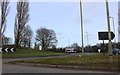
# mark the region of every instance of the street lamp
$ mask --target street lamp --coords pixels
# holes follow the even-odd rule
[[[114,17],[109,17],[112,19],[113,25],[113,31],[115,35],[115,28],[114,21]],[[114,45],[116,48],[116,38],[114,38],[114,41],[115,45]]]
[[[115,28],[114,21],[114,17],[108,17],[112,19],[113,25],[113,31],[115,35]],[[116,43],[116,39],[114,39],[115,44]]]
[[[80,8],[81,20],[81,31],[82,43],[82,55],[84,52],[84,47],[83,34],[83,21],[82,8],[82,4],[81,0],[80,1]]]
[[[70,38],[68,36],[68,47],[70,47]]]
[[[88,32],[84,32],[87,34],[87,46],[89,46],[89,41],[88,36]]]
[[[108,31],[109,43],[108,47],[109,53],[110,62],[112,63],[113,62],[112,57],[112,46],[111,35],[110,24],[109,13],[109,9],[108,0],[106,0],[106,9],[107,19]]]

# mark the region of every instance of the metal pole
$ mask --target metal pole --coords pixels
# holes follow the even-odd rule
[[[2,43],[1,40],[2,42],[1,35],[2,28],[1,19],[1,12],[0,13],[0,48],[2,48]],[[0,9],[1,10],[1,6]]]
[[[112,19],[113,25],[113,31],[115,35],[115,28],[114,21],[114,17],[109,17]],[[116,38],[114,38],[114,42],[116,43]]]
[[[0,31],[0,48],[2,48],[2,36]]]
[[[68,45],[70,48],[70,39],[68,37]]]
[[[84,32],[87,34],[87,46],[89,46],[89,41],[88,36],[88,32]]]
[[[111,64],[113,62],[112,59],[112,47],[111,34],[110,25],[109,12],[108,0],[106,0],[106,7],[107,19],[108,30],[109,42],[108,48],[109,52],[109,56]]]
[[[0,48],[2,48],[2,32],[1,21],[0,24]]]
[[[82,43],[82,54],[84,54],[84,48],[83,35],[83,21],[82,8],[82,4],[81,0],[80,1],[80,8],[81,20],[81,31]]]

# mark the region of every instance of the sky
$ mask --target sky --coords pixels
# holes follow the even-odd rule
[[[58,47],[65,47],[69,45],[74,43],[78,43],[81,47],[81,36],[80,15],[80,11],[79,2],[30,2],[30,12],[29,10],[30,17],[29,24],[31,27],[34,33],[33,39],[32,42],[34,42],[34,40],[36,33],[35,33],[38,28],[42,27],[46,27],[46,28],[54,30],[57,36],[58,43],[57,44]],[[106,7],[105,2],[87,2],[87,1],[82,3],[83,7],[83,18],[84,36],[84,44],[86,47],[87,43],[87,36],[86,32],[88,33],[88,37],[89,43],[90,45],[94,45],[103,42],[100,40],[98,40],[98,32],[101,31],[106,31],[108,30],[107,25],[106,11]],[[13,39],[14,42],[14,27],[16,11],[16,2],[10,2],[10,11],[7,18],[7,27],[5,33],[5,35]],[[109,6],[110,16],[113,17],[114,17],[115,26],[115,30],[116,40],[118,39],[118,2],[109,2]],[[110,18],[111,30],[112,32],[113,30],[113,26],[112,21]],[[104,41],[107,42],[109,41]]]

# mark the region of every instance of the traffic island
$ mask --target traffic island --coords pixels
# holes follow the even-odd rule
[[[113,56],[113,63],[110,63],[109,60],[109,56],[97,55],[93,55],[91,56],[86,56],[82,57],[74,56],[68,56],[60,58],[44,58],[46,59],[42,58],[38,59],[24,60],[9,62],[11,64],[23,65],[30,66],[43,67],[58,68],[68,69],[79,70],[88,70],[103,71],[109,71],[118,72],[120,71],[120,67],[119,60],[120,56]]]

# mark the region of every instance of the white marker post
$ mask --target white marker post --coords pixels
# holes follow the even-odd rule
[[[101,51],[101,49],[98,49],[99,54]]]

